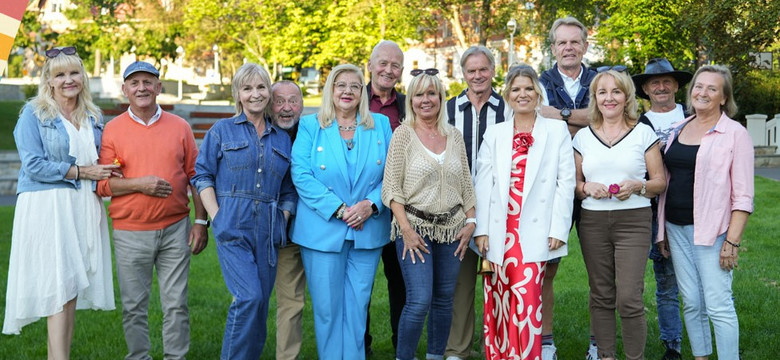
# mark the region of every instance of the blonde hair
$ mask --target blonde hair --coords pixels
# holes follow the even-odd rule
[[[266,70],[261,66],[255,63],[246,63],[237,70],[232,81],[232,95],[235,102],[236,114],[237,115],[243,114],[243,106],[240,101],[239,94],[241,87],[259,78],[265,85],[269,93],[268,101],[264,110],[264,116],[269,116],[272,100],[272,92],[270,76]]]
[[[447,122],[446,97],[446,92],[443,85],[437,76],[423,73],[413,77],[407,88],[407,94],[405,102],[406,117],[403,122],[413,128],[416,126],[417,116],[412,107],[412,101],[413,97],[426,91],[428,87],[433,86],[439,98],[440,103],[440,107],[436,123],[438,131],[443,135],[448,135],[451,127]]]
[[[604,77],[609,76],[613,78],[618,88],[625,94],[626,102],[624,109],[624,120],[627,126],[632,127],[636,125],[638,117],[638,104],[636,100],[634,83],[628,74],[611,69],[597,74],[590,84],[589,93],[589,107],[588,105],[590,123],[598,128],[602,125],[604,119],[603,114],[599,111],[596,96],[596,91],[600,82]]]
[[[369,109],[369,105],[367,91],[362,71],[356,66],[351,64],[344,64],[334,67],[328,76],[323,89],[322,104],[317,114],[318,120],[322,129],[329,127],[332,123],[336,116],[335,107],[333,103],[333,89],[335,85],[335,79],[343,73],[353,73],[357,75],[361,84],[361,88],[360,99],[357,110],[361,120],[359,125],[363,125],[365,129],[373,129],[374,122]]]
[[[537,107],[543,103],[545,95],[542,92],[537,73],[531,66],[524,64],[520,64],[511,67],[506,75],[505,86],[502,92],[502,96],[505,102],[509,103],[509,95],[511,91],[511,85],[518,76],[522,76],[531,79],[534,89],[538,96],[537,103]]]
[[[100,121],[101,117],[101,111],[93,102],[89,86],[89,79],[85,70],[82,62],[78,55],[79,54],[69,55],[62,53],[53,58],[47,58],[42,70],[38,91],[38,95],[30,99],[28,103],[33,109],[34,115],[42,122],[55,119],[60,115],[60,107],[54,98],[54,93],[53,88],[49,83],[55,73],[68,69],[77,68],[82,76],[82,88],[77,98],[76,107],[72,114],[73,120],[80,124],[86,124],[88,117],[93,117],[96,123]]]
[[[726,100],[725,104],[720,106],[721,111],[725,113],[730,118],[734,117],[738,111],[738,107],[734,99],[733,92],[733,82],[731,73],[727,67],[720,65],[706,65],[699,68],[694,75],[692,80],[688,85],[686,105],[690,113],[696,113],[692,105],[692,93],[695,82],[699,75],[704,72],[708,72],[718,74],[723,78],[723,87],[722,92]]]

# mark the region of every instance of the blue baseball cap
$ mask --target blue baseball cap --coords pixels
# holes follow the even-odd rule
[[[159,71],[151,64],[146,62],[140,61],[136,61],[129,65],[126,69],[123,75],[123,79],[125,80],[131,75],[138,72],[144,72],[149,73],[159,78]]]

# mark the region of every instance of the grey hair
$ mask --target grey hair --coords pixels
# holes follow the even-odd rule
[[[555,44],[555,33],[558,28],[563,25],[572,26],[578,27],[581,31],[583,43],[587,42],[588,33],[586,28],[580,21],[573,17],[569,16],[557,19],[553,24],[550,31],[549,36],[549,40],[551,44]]]
[[[400,47],[396,42],[389,40],[380,40],[374,47],[370,56],[369,61],[373,60],[376,57],[379,50],[385,47],[396,49],[401,53],[403,59],[403,52]]]
[[[472,46],[467,49],[461,56],[460,61],[460,65],[463,69],[467,60],[470,56],[477,54],[482,54],[486,56],[490,64],[492,70],[495,68],[495,59],[491,51],[485,46],[480,45],[478,46]]]
[[[286,85],[290,85],[295,87],[298,91],[301,98],[302,99],[303,98],[303,94],[301,89],[299,85],[294,82],[290,80],[282,80],[275,82],[271,87],[271,93],[273,97],[273,91],[279,86]]]

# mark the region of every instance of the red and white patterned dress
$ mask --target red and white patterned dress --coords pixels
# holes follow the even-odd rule
[[[514,135],[514,141],[508,205],[507,230],[504,249],[505,252],[503,266],[491,263],[494,273],[484,277],[484,329],[486,358],[494,360],[501,359],[536,360],[541,359],[542,308],[541,297],[542,283],[544,275],[545,262],[539,262],[524,264],[522,251],[518,237],[518,228],[520,216],[528,147],[534,142],[530,133],[519,133]]]

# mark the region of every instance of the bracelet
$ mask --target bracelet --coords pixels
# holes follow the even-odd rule
[[[585,191],[585,186],[587,183],[587,181],[585,181],[582,186],[581,189],[584,196],[584,198],[583,199],[588,197],[588,195]]]
[[[740,244],[736,244],[728,240],[729,239],[724,239],[725,242],[729,244],[733,247],[739,248],[740,246]]]
[[[346,204],[342,203],[337,210],[335,215],[336,219],[342,220],[346,207]]]
[[[80,169],[78,165],[75,165],[77,170],[77,175],[76,179],[79,179],[80,177]]]
[[[466,218],[464,225],[467,224],[471,223],[475,225],[476,225],[476,221],[477,222],[476,218]]]
[[[208,228],[210,224],[209,220],[205,219],[195,219],[194,222],[196,224],[203,225],[207,227]]]

